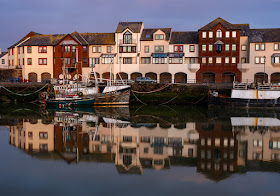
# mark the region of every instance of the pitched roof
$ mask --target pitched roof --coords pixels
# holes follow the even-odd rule
[[[171,41],[170,39],[170,44],[198,44],[199,40],[199,35],[198,31],[190,31],[188,32],[172,32]]]
[[[81,36],[87,41],[89,45],[115,45],[115,34],[113,33],[81,33]]]
[[[7,54],[9,53],[7,52],[3,52],[0,54],[0,58],[1,58]]]
[[[38,35],[42,35],[42,34],[32,31],[30,32],[17,42],[8,48],[8,49],[13,48],[22,42],[29,37],[35,36]]]
[[[117,25],[116,33],[122,33],[125,29],[129,28],[133,33],[140,33],[140,32],[143,22],[119,22],[118,27]]]
[[[216,19],[199,29],[200,30],[210,30],[214,28],[217,24],[221,24],[223,26],[227,29],[247,29],[249,28],[249,24],[232,24],[225,20],[219,17],[219,18]]]
[[[52,35],[37,35],[32,37],[28,40],[21,44],[20,46],[54,46],[58,44],[65,36],[67,34],[56,34]]]
[[[82,45],[88,45],[88,42],[77,32],[72,32],[74,33],[70,34],[70,36]]]
[[[280,42],[280,28],[272,28],[268,29],[251,29],[248,31],[249,41],[250,43],[267,42]]]
[[[150,41],[154,40],[153,35],[156,31],[160,30],[164,32],[166,36],[166,39],[164,40],[168,41],[170,39],[171,31],[173,29],[169,28],[151,28],[147,29],[143,29],[141,36],[141,39],[139,40],[144,41]],[[146,36],[149,35],[148,37]]]

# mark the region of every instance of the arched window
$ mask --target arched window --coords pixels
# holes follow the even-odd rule
[[[222,31],[221,30],[217,30],[216,33],[216,38],[222,38]]]
[[[132,34],[128,31],[126,31],[123,35],[123,43],[126,44],[132,44]]]

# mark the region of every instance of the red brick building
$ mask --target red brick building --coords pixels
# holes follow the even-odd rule
[[[69,74],[68,79],[75,79],[75,77],[77,73],[82,74],[82,67],[87,67],[89,66],[88,59],[88,43],[79,33],[75,32],[74,33],[65,35],[65,36],[55,47],[54,45],[54,50],[53,59],[54,57],[53,72],[54,78],[61,78],[62,70],[64,64],[66,68],[72,68],[74,69],[69,69],[68,76]],[[78,52],[78,55],[75,53]]]
[[[241,73],[237,67],[237,65],[239,62],[240,40],[240,36],[249,28],[249,24],[232,24],[226,21],[221,18],[217,18],[205,26],[199,29],[199,58],[200,68],[196,74],[197,82],[222,83],[230,83],[234,81],[241,81]]]

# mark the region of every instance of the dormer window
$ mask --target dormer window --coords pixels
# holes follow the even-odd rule
[[[222,31],[221,30],[217,30],[216,33],[216,38],[222,38]]]
[[[150,38],[150,34],[146,34],[146,38]]]
[[[132,34],[128,31],[126,31],[123,35],[123,43],[126,44],[132,44]]]
[[[163,40],[164,39],[164,35],[162,34],[156,34],[155,36],[155,40]]]

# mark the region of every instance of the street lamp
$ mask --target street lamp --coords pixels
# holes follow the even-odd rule
[[[266,77],[265,68],[266,56],[262,57],[264,58],[264,81],[263,79],[264,83],[266,82],[266,78],[265,75]]]

